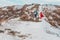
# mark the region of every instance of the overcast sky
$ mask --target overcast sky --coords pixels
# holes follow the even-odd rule
[[[55,4],[60,5],[60,0],[0,0],[0,6],[8,5],[12,5],[16,4],[21,5],[27,4],[34,3],[46,4]]]

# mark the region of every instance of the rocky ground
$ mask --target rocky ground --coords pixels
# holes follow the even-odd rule
[[[30,22],[26,21],[19,21],[15,19],[14,20],[10,20],[2,26],[0,26],[0,40],[52,40],[50,39],[55,40],[60,39],[60,32],[59,34],[60,30],[53,27],[51,27],[51,25],[44,20],[41,21],[43,22],[34,22],[28,21]]]

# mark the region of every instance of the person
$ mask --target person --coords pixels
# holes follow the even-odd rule
[[[44,17],[43,12],[40,12],[40,16],[39,14],[40,18],[41,19]]]
[[[37,17],[38,13],[38,11],[36,9],[34,12],[35,17]]]

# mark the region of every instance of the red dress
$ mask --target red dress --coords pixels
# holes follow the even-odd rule
[[[41,20],[44,16],[42,12],[40,12],[40,18]]]

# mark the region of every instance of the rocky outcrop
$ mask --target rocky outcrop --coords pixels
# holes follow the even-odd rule
[[[27,4],[23,5],[20,9],[20,6],[16,7],[16,5],[3,7],[0,8],[0,23],[5,22],[3,21],[8,21],[8,20],[20,17],[21,20],[26,21],[32,21],[39,22],[39,17],[35,17],[34,11],[36,10],[39,11],[39,5],[41,4],[30,4],[28,5]],[[18,7],[19,7],[19,8],[18,9]]]
[[[45,8],[45,9],[44,13],[47,19],[46,19],[48,23],[49,23],[53,26],[57,28],[60,28],[60,7],[53,6],[57,9],[53,10],[51,9],[47,9],[50,7]],[[51,10],[52,10],[52,11],[51,12]]]

